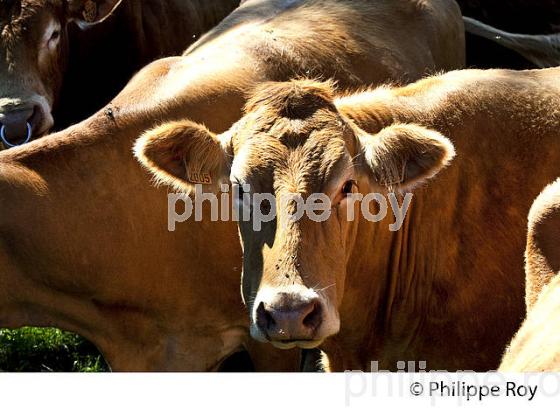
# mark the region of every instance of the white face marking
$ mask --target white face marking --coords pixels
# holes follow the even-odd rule
[[[61,33],[62,28],[60,23],[53,18],[51,18],[46,26],[43,37],[42,42],[42,48],[45,48],[52,52],[56,49],[60,41]]]
[[[302,301],[312,300],[317,298],[323,301],[323,306],[326,310],[323,323],[320,328],[321,339],[316,340],[291,342],[287,343],[279,342],[271,342],[275,347],[281,349],[290,349],[296,347],[307,349],[311,349],[319,346],[324,340],[324,338],[338,333],[340,326],[340,320],[338,312],[332,303],[323,295],[310,288],[297,284],[299,285],[291,285],[277,289],[267,286],[263,287],[258,291],[252,306],[250,331],[251,337],[258,341],[266,343],[268,340],[256,324],[257,320],[257,309],[261,302],[265,302],[273,299],[280,289],[284,293],[298,294]]]
[[[44,67],[48,66],[50,58],[57,49],[59,45],[61,37],[61,31],[62,29],[61,24],[52,17],[50,17],[49,21],[46,26],[44,32],[41,42],[39,46],[38,61],[39,67]]]

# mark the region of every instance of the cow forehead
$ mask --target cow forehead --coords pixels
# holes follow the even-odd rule
[[[352,166],[354,133],[337,117],[333,115],[331,123],[312,126],[308,124],[295,124],[295,127],[279,126],[273,122],[267,131],[260,129],[245,129],[234,135],[234,160],[232,168],[232,175],[241,180],[257,184],[259,188],[275,190],[287,188],[291,191],[310,193],[320,191],[341,171]],[[282,118],[278,122],[284,122]],[[303,128],[305,132],[299,132]]]
[[[323,180],[330,177],[339,162],[350,156],[349,152],[354,152],[355,138],[353,129],[340,114],[334,104],[334,84],[329,82],[319,82],[312,80],[294,80],[286,82],[269,82],[258,86],[249,97],[245,109],[245,116],[232,130],[232,143],[234,154],[232,173],[234,177],[247,176],[262,180],[273,178],[275,185],[284,181],[296,190],[319,189]]]
[[[17,36],[22,34],[24,30],[28,30],[33,29],[28,26],[44,12],[52,12],[62,9],[62,0],[0,0],[0,34],[4,37]]]

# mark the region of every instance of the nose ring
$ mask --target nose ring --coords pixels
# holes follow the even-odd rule
[[[2,141],[6,146],[10,148],[26,144],[30,141],[32,134],[32,128],[31,124],[28,122],[26,123],[27,129],[27,135],[25,141],[24,141],[20,144],[13,144],[8,141],[5,134],[5,125],[2,125],[0,129],[0,137]]]

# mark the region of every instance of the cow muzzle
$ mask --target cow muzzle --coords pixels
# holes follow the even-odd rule
[[[8,148],[22,145],[28,142],[33,138],[41,135],[53,126],[53,122],[49,107],[41,101],[33,102],[18,105],[8,104],[0,107],[0,138],[3,144]]]
[[[298,347],[308,349],[314,348],[322,344],[325,338],[337,332],[339,326],[338,317],[335,321],[326,307],[325,301],[314,290],[298,286],[297,289],[288,289],[277,292],[267,289],[259,291],[253,309],[251,333],[256,340],[271,342],[276,348],[287,349]]]

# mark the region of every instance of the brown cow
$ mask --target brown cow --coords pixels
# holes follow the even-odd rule
[[[544,288],[557,274],[560,270],[560,254],[557,249],[560,242],[560,180],[548,186],[537,198],[530,211],[528,219],[528,225],[527,246],[525,254],[526,262],[526,300],[527,310],[530,311]]]
[[[241,252],[236,224],[187,221],[171,233],[167,228],[168,200],[165,189],[152,188],[147,174],[132,157],[132,144],[148,127],[187,116],[217,132],[225,131],[240,117],[246,91],[261,81],[287,79],[307,73],[336,78],[342,86],[356,90],[366,84],[414,79],[430,71],[459,67],[464,63],[463,29],[459,11],[453,1],[433,0],[428,2],[383,0],[375,1],[248,1],[180,58],[163,59],[143,69],[106,109],[79,125],[22,147],[0,153],[0,322],[1,326],[52,325],[80,333],[96,343],[114,370],[210,369],[237,349],[247,346],[259,370],[293,368],[292,360],[277,360],[261,351],[270,347],[248,340],[249,321],[238,292]]]
[[[189,121],[165,125],[148,133],[137,142],[138,156],[161,180],[190,190],[190,171],[208,175],[213,181],[228,180],[254,193],[276,195],[276,217],[256,231],[252,218],[239,224],[244,250],[243,292],[251,314],[251,335],[282,348],[322,346],[333,370],[367,369],[375,359],[381,369],[396,369],[398,361],[427,361],[427,368],[485,370],[497,368],[504,348],[523,318],[523,281],[524,217],[531,206],[529,199],[560,172],[556,165],[560,160],[560,69],[521,72],[464,70],[424,80],[404,88],[384,88],[335,99],[331,85],[305,81],[266,84],[257,89],[246,107],[246,116],[220,137]],[[367,214],[381,212],[383,201],[356,201],[356,194],[406,192],[440,172],[432,183],[417,188],[412,202],[385,204],[385,209],[409,208],[403,222],[401,210],[397,214],[401,229],[390,216],[374,224]],[[297,193],[307,200],[317,191],[327,197],[327,217],[320,224],[307,213],[301,216],[297,199],[282,200]],[[253,217],[259,205],[250,201],[243,203]]]
[[[238,0],[0,0],[0,117],[0,130],[8,146],[21,143],[31,136],[37,137],[47,132],[54,124],[52,109],[58,108],[55,116],[58,127],[84,119],[107,103],[126,83],[135,71],[157,58],[180,54],[199,36],[214,26],[238,5]]]
[[[544,287],[533,308],[529,313],[518,333],[514,337],[503,358],[499,371],[506,372],[560,372],[560,327],[558,322],[560,313],[560,276],[555,276],[551,282]]]
[[[529,214],[529,225],[526,255],[526,299],[528,314],[524,323],[512,341],[505,354],[499,370],[511,372],[560,371],[560,328],[559,324],[560,306],[560,278],[557,274],[560,270],[560,240],[560,179],[546,188],[534,202]]]

